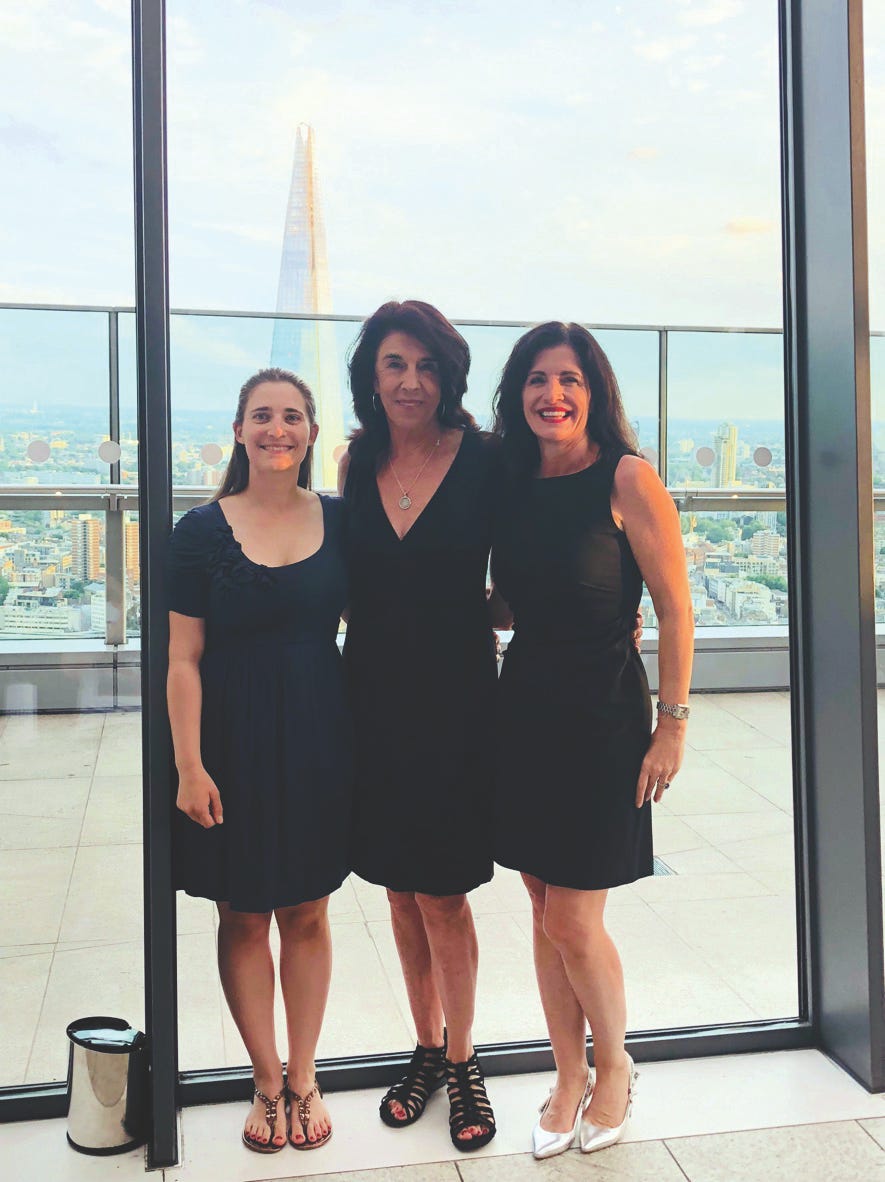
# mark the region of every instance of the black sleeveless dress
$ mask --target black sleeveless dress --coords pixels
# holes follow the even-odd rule
[[[374,463],[351,460],[345,488],[350,589],[350,606],[344,654],[356,739],[356,771],[353,868],[362,878],[393,890],[441,896],[464,893],[491,879],[493,871],[490,828],[492,728],[497,663],[485,592],[491,534],[491,509],[497,463],[497,439],[466,430],[458,451],[437,492],[401,541],[392,527],[381,502]]]
[[[202,689],[201,750],[204,766],[219,788],[225,823],[205,829],[176,808],[173,823],[173,864],[175,885],[187,893],[229,903],[235,911],[263,912],[320,898],[337,889],[349,872],[348,854],[352,784],[352,735],[336,632],[347,594],[346,569],[342,550],[343,502],[323,496],[324,539],[318,551],[299,562],[274,569],[253,562],[244,555],[217,502],[190,510],[176,525],[169,547],[169,606],[172,611],[206,620],[205,648],[200,668]]]
[[[651,703],[645,671],[632,639],[643,580],[625,535],[613,522],[610,503],[614,472],[621,455],[614,454],[573,475],[524,481],[502,502],[496,515],[491,568],[496,586],[515,613],[515,632],[503,661],[498,702],[494,858],[501,864],[533,875],[548,884],[586,890],[610,888],[653,873],[650,804],[635,808],[636,783],[651,731]]]

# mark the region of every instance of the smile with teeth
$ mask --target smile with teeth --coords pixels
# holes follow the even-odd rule
[[[571,411],[564,408],[546,408],[538,411],[539,416],[544,420],[550,422],[558,422],[563,421],[571,416]]]
[[[276,444],[269,444],[265,445],[261,445],[261,449],[270,452],[280,453],[292,450],[292,445]]]

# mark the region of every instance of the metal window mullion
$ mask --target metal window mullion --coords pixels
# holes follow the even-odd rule
[[[142,632],[141,663],[142,709],[142,756],[144,803],[145,1008],[149,1036],[151,1126],[147,1158],[152,1169],[177,1163],[178,1155],[176,1096],[177,1068],[176,912],[171,873],[171,828],[170,741],[165,703],[168,626],[165,587],[165,548],[171,521],[171,460],[169,400],[169,302],[167,221],[165,83],[165,0],[132,0],[136,279],[136,318],[138,389],[140,568]]]
[[[862,0],[780,0],[785,376],[792,701],[797,835],[797,908],[801,991],[821,1047],[872,1090],[885,1088],[881,869],[877,751],[871,436],[863,103]]]

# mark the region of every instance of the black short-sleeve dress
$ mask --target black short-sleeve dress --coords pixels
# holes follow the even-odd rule
[[[347,592],[346,569],[342,552],[343,502],[323,496],[324,537],[320,549],[302,561],[276,568],[256,564],[245,556],[217,502],[195,508],[180,520],[171,536],[169,554],[169,606],[172,611],[206,620],[205,648],[200,667],[202,689],[201,750],[204,767],[220,789],[225,823],[207,830],[175,809],[173,840],[175,885],[190,894],[228,902],[235,911],[262,912],[321,898],[338,888],[347,874],[352,777],[351,728],[336,633]]]
[[[495,812],[495,860],[501,864],[535,876],[548,884],[585,890],[615,887],[653,873],[651,805],[635,808],[636,784],[651,732],[651,705],[646,674],[632,637],[643,581],[625,533],[613,523],[610,494],[620,454],[613,454],[578,473],[554,478],[525,480],[500,501],[494,529],[492,571],[496,586],[515,613],[514,635],[503,661],[498,700]]]
[[[455,458],[432,499],[401,541],[386,515],[377,486],[375,464],[352,458],[344,493],[348,507],[347,547],[350,569],[350,609],[344,653],[356,738],[353,868],[362,878],[393,890],[442,896],[464,893],[493,877],[490,822],[492,737],[496,660],[486,598],[492,500],[497,469],[497,439],[466,430]]]

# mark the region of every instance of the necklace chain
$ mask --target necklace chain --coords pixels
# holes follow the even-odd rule
[[[401,496],[398,502],[398,506],[405,511],[411,508],[412,502],[409,493],[415,486],[423,473],[435,451],[440,445],[442,437],[438,437],[427,453],[423,463],[406,490],[393,465],[392,460],[388,456],[388,465],[401,492]]]

